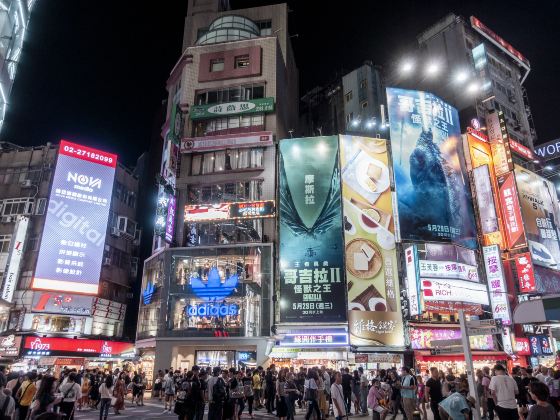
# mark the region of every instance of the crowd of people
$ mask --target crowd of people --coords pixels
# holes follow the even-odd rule
[[[257,410],[274,415],[281,420],[294,420],[297,409],[305,415],[305,419],[323,420],[332,416],[337,420],[352,416],[372,414],[374,420],[394,420],[400,412],[406,420],[427,420],[429,411],[434,420],[471,420],[476,406],[473,394],[477,394],[482,418],[489,420],[556,420],[560,407],[560,372],[540,367],[535,369],[515,367],[510,375],[504,366],[497,364],[492,368],[486,367],[476,372],[475,392],[469,392],[469,382],[466,374],[456,375],[450,368],[446,373],[434,367],[423,372],[415,372],[408,368],[368,371],[360,367],[352,372],[347,368],[336,370],[323,367],[307,368],[278,368],[274,365],[252,369],[201,368],[195,365],[189,370],[167,370],[158,372],[153,381],[151,397],[162,402],[165,415],[175,413],[179,420],[202,420],[207,410],[209,420],[239,420],[243,417],[253,418]],[[83,371],[64,369],[57,378],[49,372],[42,374],[35,372],[6,374],[0,367],[0,419],[25,420],[60,418],[72,420],[76,410],[99,410],[99,420],[106,420],[111,410],[118,416],[125,408],[125,402],[129,394],[131,404],[144,405],[144,395],[148,382],[144,373],[136,372],[87,370]]]

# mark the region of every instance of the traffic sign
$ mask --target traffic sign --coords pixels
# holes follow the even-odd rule
[[[446,340],[431,340],[431,343],[430,341],[432,347],[441,347],[458,346],[462,346],[462,340],[460,339],[450,339]]]
[[[492,327],[488,328],[467,328],[467,336],[486,335],[497,335],[501,334],[501,329],[496,327]]]
[[[462,346],[453,346],[453,347],[430,349],[430,354],[433,355],[445,354],[456,353],[462,353]]]

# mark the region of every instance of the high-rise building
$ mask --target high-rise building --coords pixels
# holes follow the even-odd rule
[[[214,0],[198,1],[190,0],[183,39],[183,51],[167,82],[168,96],[167,118],[162,130],[164,141],[154,240],[153,255],[145,261],[136,343],[145,369],[150,377],[154,369],[200,365],[252,365],[264,360],[272,344],[271,333],[274,289],[276,225],[276,143],[298,127],[298,75],[288,33],[288,7],[284,4],[229,11],[227,2]]]
[[[26,148],[3,142],[0,146],[0,271],[2,279],[2,298],[0,308],[0,333],[21,348],[7,353],[4,347],[0,346],[2,356],[23,356],[20,368],[57,365],[51,356],[75,356],[88,357],[75,362],[96,367],[119,359],[120,353],[133,351],[133,344],[118,344],[124,337],[126,309],[132,298],[132,286],[138,272],[138,250],[141,231],[137,216],[138,177],[129,169],[116,161],[113,155],[80,146],[80,155],[70,156],[77,146],[66,142],[64,146],[48,144],[43,146]],[[88,346],[82,345],[75,338],[89,339]]]
[[[504,113],[510,138],[532,149],[537,137],[534,127],[526,89],[523,84],[531,69],[529,60],[511,45],[474,16],[469,19],[450,13],[417,36],[418,49],[397,61],[395,66],[388,74],[388,85],[431,91],[459,109],[463,129],[470,124],[472,117],[482,121],[490,111],[500,110]]]
[[[35,0],[4,0],[0,2],[0,128],[1,130],[9,103],[9,99],[11,91],[15,78],[18,64],[21,57],[22,48],[24,39],[29,22],[30,15],[35,2]]]

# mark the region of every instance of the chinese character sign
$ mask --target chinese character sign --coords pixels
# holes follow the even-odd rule
[[[343,259],[343,248],[341,228],[342,222],[340,180],[338,156],[338,138],[335,136],[281,140],[280,145],[280,193],[280,322],[333,322],[346,320],[345,287]]]
[[[386,140],[382,139],[350,136],[340,136],[340,159],[341,163],[346,272],[348,300],[348,317],[351,345],[366,345],[404,346],[402,318],[400,304],[395,239],[395,234],[390,186],[389,163]]]
[[[79,292],[86,294],[97,294],[105,242],[105,237],[111,201],[117,156],[97,150],[64,141],[61,141],[56,169],[54,174],[35,275],[31,288],[36,289]]]
[[[531,254],[527,252],[526,253],[516,254],[515,257],[515,264],[517,275],[519,282],[520,291],[523,293],[528,293],[536,291],[536,284],[533,266],[532,263]]]
[[[493,318],[496,319],[501,319],[504,325],[511,325],[511,319],[509,303],[500,253],[500,248],[496,245],[492,245],[483,247],[483,251],[484,263],[487,276],[488,286],[492,308]]]
[[[515,175],[526,236],[533,261],[537,265],[560,270],[560,245],[558,229],[559,224],[558,203],[556,189],[553,183],[526,169],[515,165]]]
[[[387,88],[387,94],[395,184],[397,195],[400,236],[403,240],[434,241],[450,241],[473,249],[477,246],[476,231],[471,198],[467,180],[464,171],[464,159],[458,114],[457,110],[439,98],[426,92],[393,88]]]
[[[498,177],[498,181],[500,205],[502,215],[502,219],[505,226],[507,243],[509,249],[515,249],[526,246],[526,242],[517,191],[515,183],[515,178],[512,172],[505,175]]]

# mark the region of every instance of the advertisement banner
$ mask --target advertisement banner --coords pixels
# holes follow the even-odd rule
[[[502,111],[496,111],[488,114],[486,120],[487,131],[492,153],[495,176],[501,176],[513,170],[513,162],[509,145],[507,127],[504,115]]]
[[[531,346],[529,340],[530,339],[517,337],[515,338],[516,350],[516,354],[520,356],[530,356],[531,354]]]
[[[21,347],[22,337],[20,336],[16,336],[13,334],[6,336],[0,337],[0,357],[15,357],[19,356],[20,351]]]
[[[494,319],[501,319],[503,325],[511,325],[512,321],[510,312],[510,308],[503,268],[501,258],[500,248],[496,245],[492,245],[483,247],[483,255],[489,290],[493,316]]]
[[[454,261],[433,261],[419,260],[420,276],[422,277],[455,279],[462,280],[466,280],[475,282],[479,282],[479,277],[477,267]]]
[[[436,279],[421,279],[421,288],[424,301],[445,301],[443,302],[453,301],[485,305],[489,304],[486,285],[460,280]]]
[[[549,142],[535,146],[535,152],[538,158],[544,161],[546,161],[557,158],[560,154],[560,139],[556,139]]]
[[[89,294],[97,294],[103,255],[117,159],[116,155],[61,140],[59,149],[59,153],[48,205],[48,209],[32,288],[38,289]]]
[[[134,343],[89,339],[79,339],[48,337],[35,337],[29,336],[24,339],[23,354],[31,356],[54,356],[58,355],[65,356],[104,357],[106,358],[117,357],[123,354],[134,355],[135,347]]]
[[[510,138],[508,140],[511,150],[520,156],[521,156],[528,160],[535,160],[535,156],[531,149],[530,149],[523,145],[517,142]]]
[[[340,179],[338,156],[338,136],[324,136],[311,138],[287,139],[280,141],[280,184],[279,188],[280,208],[280,322],[308,322],[312,323],[341,322],[346,321],[346,298],[342,235],[341,229],[342,221]]]
[[[47,292],[33,292],[33,295],[31,311],[34,312],[75,315],[91,316],[92,312],[92,303],[94,298],[90,296],[77,295],[73,294],[62,294]]]
[[[478,167],[473,170],[473,174],[476,198],[479,212],[480,222],[481,229],[485,239],[485,243],[499,245],[502,241],[500,230],[500,225],[498,216],[494,202],[494,196],[492,188],[491,177],[488,165],[484,165]]]
[[[236,219],[246,219],[267,218],[274,217],[276,213],[275,204],[274,200],[261,200],[263,201],[244,202],[194,205],[189,205],[185,206],[184,222],[199,222],[214,221]]]
[[[500,208],[502,212],[502,216],[506,231],[507,247],[511,250],[523,247],[527,245],[523,227],[523,223],[514,174],[510,172],[505,175],[498,177],[499,196]]]
[[[167,210],[167,217],[165,229],[165,241],[172,244],[175,231],[175,225],[176,203],[176,197],[173,195],[169,195]]]
[[[457,110],[436,96],[426,92],[393,88],[387,88],[387,94],[395,184],[398,201],[398,212],[401,240],[428,241],[449,241],[474,249],[477,245],[477,235],[468,180],[465,175],[464,160],[460,126]]]
[[[273,146],[273,134],[269,131],[263,131],[265,132],[246,133],[211,136],[188,138],[181,139],[181,153],[186,153],[201,152],[237,148],[260,147]]]
[[[348,314],[350,341],[351,345],[374,346],[404,346],[404,334],[400,304],[396,249],[390,186],[389,160],[387,150],[387,141],[383,139],[342,135],[340,139],[340,162],[342,178],[342,186],[346,272],[348,300]]]
[[[419,273],[418,260],[416,254],[416,245],[411,245],[405,249],[406,284],[408,301],[409,301],[409,316],[415,316],[420,314],[422,310],[420,304],[419,281]]]
[[[515,175],[524,225],[525,233],[534,264],[560,271],[560,254],[558,201],[554,184],[548,180],[522,167],[515,165]]]
[[[246,114],[272,112],[274,111],[274,97],[269,97],[267,98],[263,98],[244,101],[207,105],[195,105],[190,107],[189,115],[192,120],[214,118],[222,116],[228,116],[240,114]]]
[[[441,328],[421,327],[411,326],[409,328],[409,332],[411,348],[415,350],[432,349],[432,340],[454,340],[461,339],[461,332],[459,328]],[[469,337],[472,350],[494,350],[494,341],[491,335],[482,335]]]
[[[520,291],[523,293],[528,293],[536,291],[536,285],[534,271],[533,267],[530,253],[522,253],[516,255],[514,259],[517,275],[519,282]]]
[[[29,217],[25,216],[18,216],[16,223],[12,240],[10,246],[10,251],[8,257],[7,269],[4,278],[4,282],[2,292],[2,299],[8,302],[12,302],[13,296],[19,279],[20,267],[28,229],[29,225]]]

